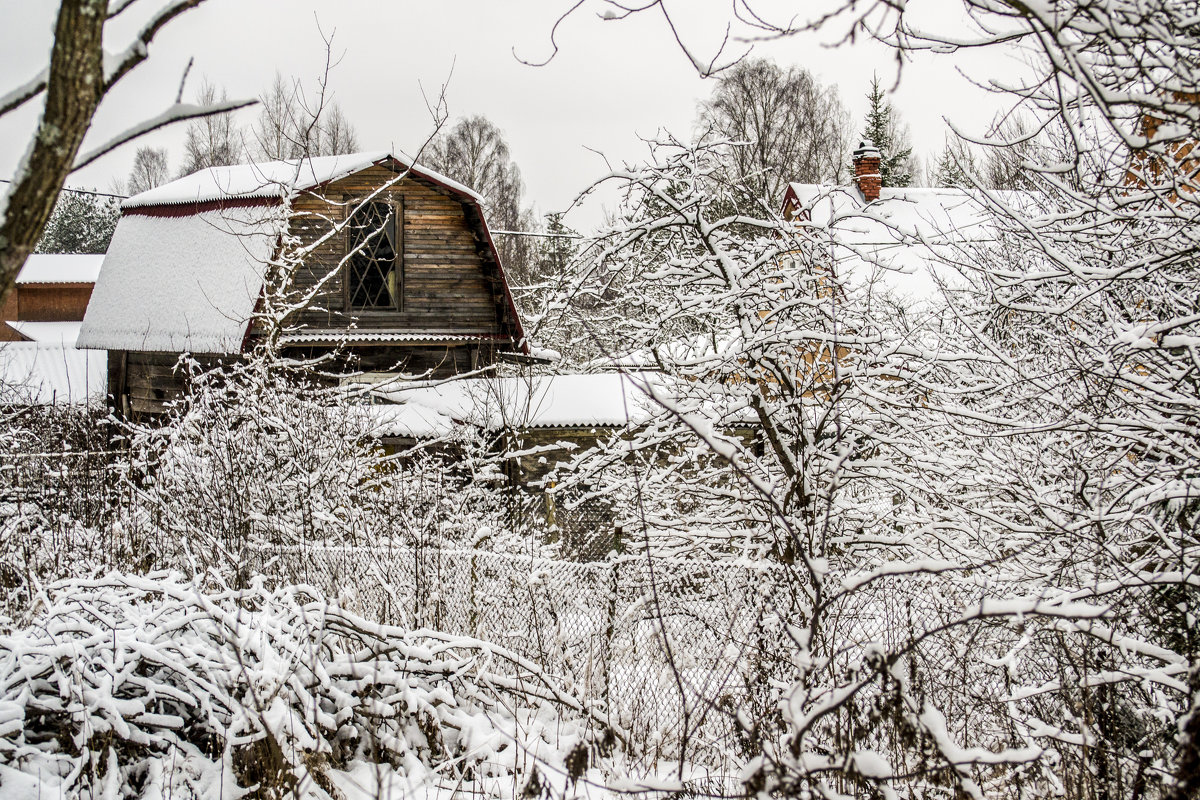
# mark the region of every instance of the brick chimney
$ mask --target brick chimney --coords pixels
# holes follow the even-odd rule
[[[880,171],[881,159],[880,152],[870,140],[863,139],[853,154],[854,181],[867,203],[880,199],[881,177]]]

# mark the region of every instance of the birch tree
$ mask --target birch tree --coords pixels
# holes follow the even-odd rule
[[[531,209],[522,205],[524,187],[519,168],[513,160],[501,130],[484,116],[477,115],[460,119],[447,131],[438,133],[425,148],[425,160],[431,168],[460,182],[478,192],[484,199],[484,206],[490,228],[499,231],[530,231],[537,227]],[[524,237],[499,235],[497,248],[502,262],[514,283],[521,285],[532,281],[536,255],[534,244]]]
[[[138,147],[126,189],[130,195],[141,193],[167,182],[170,178],[167,152],[165,148],[155,148],[147,146]]]
[[[788,182],[818,183],[835,181],[844,168],[849,142],[848,118],[834,86],[822,86],[808,71],[794,67],[786,70],[765,59],[746,59],[719,76],[712,95],[700,104],[700,125],[729,140],[747,145],[728,148],[727,160],[732,182],[745,187],[752,212],[762,214],[761,204],[771,211],[780,201]]]
[[[278,160],[352,153],[358,150],[357,135],[352,125],[336,102],[326,98],[325,91],[328,73],[319,81],[314,101],[307,99],[299,81],[289,81],[277,72],[272,86],[260,99],[260,113],[250,132],[252,142],[248,145],[255,157],[261,160]]]
[[[211,167],[235,165],[243,161],[243,148],[239,131],[231,113],[222,113],[209,116],[189,122],[186,131],[183,161],[179,174],[186,175]],[[219,94],[215,86],[205,81],[198,90],[197,103],[204,105],[227,103],[227,94],[223,88]]]

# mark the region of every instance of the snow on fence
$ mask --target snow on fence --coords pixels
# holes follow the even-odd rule
[[[788,594],[797,590],[797,579],[785,565],[616,556],[604,561],[583,563],[477,550],[395,547],[310,547],[256,550],[253,570],[325,590],[330,600],[381,622],[475,637],[502,645],[534,661],[613,716],[650,761],[686,759],[711,766],[728,777],[738,773],[741,746],[732,719],[739,709],[778,707],[779,670],[789,663],[779,656],[782,624],[790,624]],[[912,635],[915,628],[934,627],[973,600],[961,591],[931,592],[920,586],[901,592],[894,583],[877,591],[850,594],[829,617],[832,648],[851,660],[873,641],[893,647]],[[963,662],[952,637],[933,637],[922,647],[923,664],[953,680],[952,671]],[[1005,691],[995,674],[975,676],[973,703]]]
[[[395,547],[317,547],[257,550],[255,571],[325,589],[331,600],[381,622],[476,637],[505,646],[543,666],[577,692],[614,714],[652,759],[676,759],[681,745],[680,721],[686,709],[695,718],[687,747],[723,755],[732,733],[724,712],[696,707],[714,697],[734,698],[744,691],[740,667],[770,606],[761,587],[775,585],[754,568],[655,560],[653,565],[634,556],[584,563],[472,550]]]

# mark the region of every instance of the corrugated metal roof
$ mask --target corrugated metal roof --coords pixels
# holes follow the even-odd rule
[[[426,384],[399,384],[377,390],[374,394],[391,402],[418,406],[454,420],[487,428],[616,427],[642,424],[656,412],[658,405],[650,395],[650,391],[664,391],[665,376],[648,373],[604,373],[510,378],[473,378]]]
[[[434,331],[408,331],[404,332],[388,331],[335,330],[308,331],[286,334],[280,337],[280,344],[331,343],[352,343],[377,342],[384,343],[399,342],[412,343],[427,342],[434,343],[461,342],[508,341],[509,337],[490,335],[468,335]]]
[[[94,283],[97,279],[105,256],[101,254],[56,254],[33,254],[28,257],[16,280],[16,284],[61,283]]]
[[[67,346],[34,342],[12,342],[0,345],[0,404],[42,405],[95,403],[102,406],[107,388],[107,354],[101,351],[82,350]]]

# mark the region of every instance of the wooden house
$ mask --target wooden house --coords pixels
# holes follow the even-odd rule
[[[268,298],[285,297],[291,305],[279,328],[282,352],[299,357],[334,356],[334,371],[416,375],[435,379],[473,372],[504,358],[523,359],[530,351],[484,217],[481,198],[468,188],[391,153],[366,153],[208,169],[126,200],[80,333],[79,346],[109,350],[109,393],[118,409],[134,415],[161,413],[165,403],[186,391],[186,376],[174,368],[182,352],[205,364],[244,355],[264,333],[263,310]]]
[[[73,346],[103,260],[103,255],[79,254],[35,254],[30,256],[18,274],[13,288],[0,311],[0,341],[16,342],[47,341],[66,342]]]

